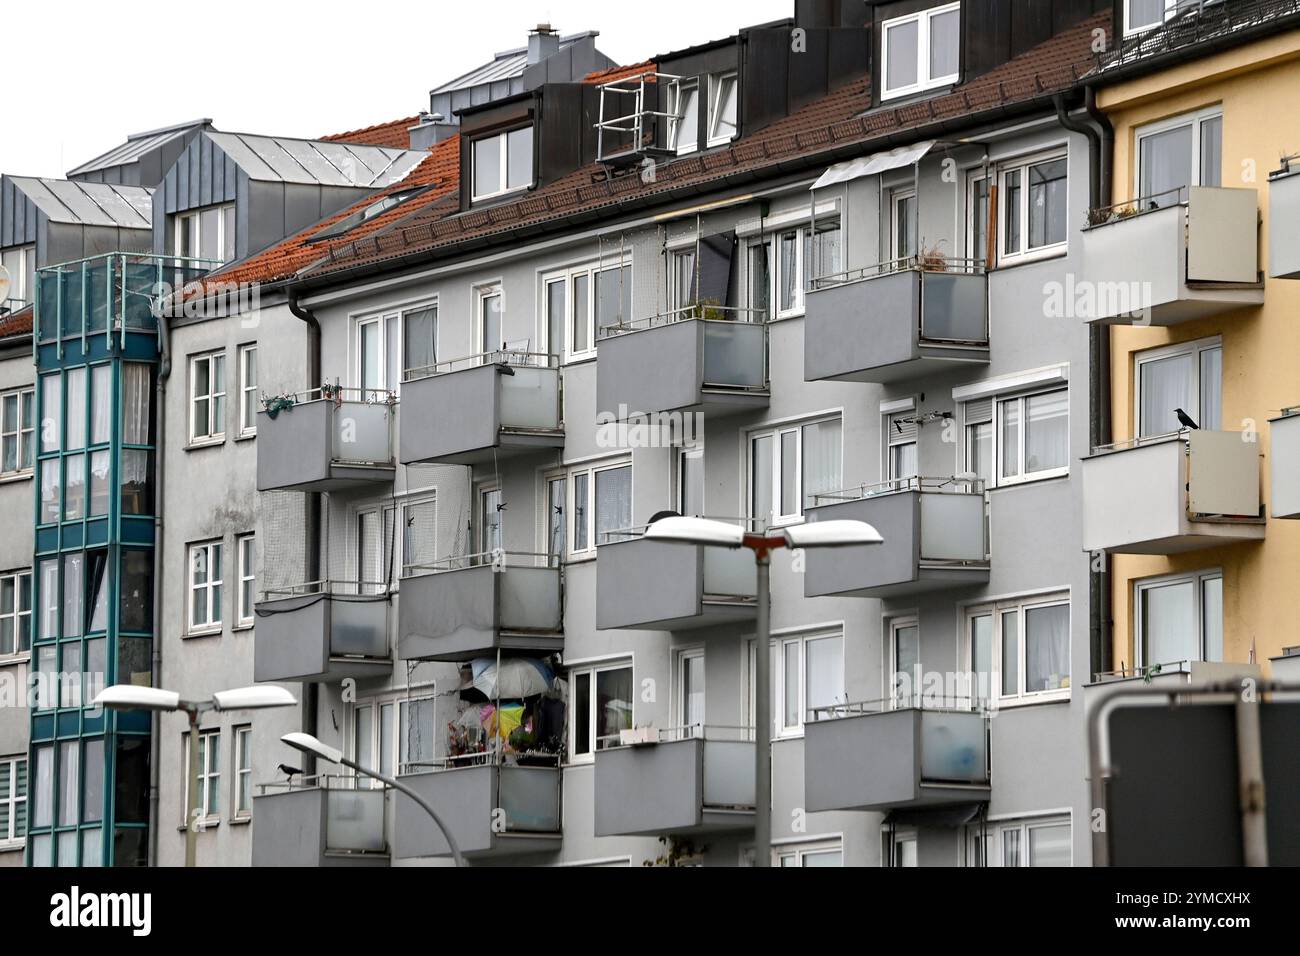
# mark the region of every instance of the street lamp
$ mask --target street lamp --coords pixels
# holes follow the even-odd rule
[[[783,548],[794,549],[875,545],[883,542],[883,538],[872,525],[857,520],[836,520],[807,523],[761,533],[747,531],[739,525],[703,518],[673,516],[659,519],[646,528],[643,538],[736,549],[743,547],[754,551],[757,569],[757,641],[755,673],[756,774],[755,785],[755,866],[770,867],[771,839],[771,730],[770,587],[770,552]]]
[[[396,779],[369,768],[363,767],[347,757],[340,751],[325,744],[312,735],[300,732],[291,732],[281,737],[282,742],[302,752],[355,771],[379,781],[409,797],[428,814],[445,838],[452,853],[455,865],[459,867],[464,866],[464,860],[456,840],[429,802],[410,787]]]
[[[198,754],[200,715],[205,712],[261,709],[296,705],[297,701],[289,691],[274,685],[253,686],[217,692],[207,701],[184,701],[177,692],[159,688],[120,684],[107,687],[95,697],[93,704],[115,711],[144,710],[164,712],[184,711],[189,721],[189,759],[187,795],[185,867],[196,866],[198,791],[199,765]]]

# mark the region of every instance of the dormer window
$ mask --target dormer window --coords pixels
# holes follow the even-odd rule
[[[960,56],[960,2],[885,21],[882,26],[881,41],[882,64],[881,68],[882,100],[902,96],[953,83],[958,80]]]
[[[210,262],[223,263],[232,261],[236,254],[235,241],[236,235],[234,203],[176,213],[173,217],[172,252],[181,258],[206,260]]]
[[[1124,32],[1126,36],[1136,34],[1161,26],[1167,21],[1183,13],[1193,13],[1222,0],[1124,0]]]
[[[477,201],[525,189],[533,184],[533,130],[530,125],[479,138],[472,142],[472,200]]]
[[[738,82],[737,73],[731,72],[710,77],[710,88],[708,138],[708,147],[725,144],[735,137],[737,130]]]
[[[690,153],[698,150],[698,83],[693,80],[680,80],[672,84],[669,90],[669,129],[668,142],[669,148],[678,154]]]

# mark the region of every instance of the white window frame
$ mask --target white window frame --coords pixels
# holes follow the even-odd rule
[[[618,743],[602,743],[598,738],[598,712],[597,675],[602,672],[627,669],[632,674],[632,712],[630,726],[636,728],[636,682],[634,662],[632,658],[622,658],[593,664],[571,667],[568,672],[568,682],[571,694],[571,706],[576,706],[576,694],[577,678],[584,674],[589,675],[590,682],[588,727],[590,732],[589,748],[586,753],[577,754],[577,721],[572,713],[568,719],[570,727],[568,735],[568,760],[570,764],[594,763],[596,753]]]
[[[34,263],[36,252],[35,243],[9,248],[3,251],[6,257],[18,256],[16,275],[11,269],[9,278],[11,282],[7,298],[12,303],[20,302],[29,305],[33,303],[35,290]]]
[[[1054,384],[1046,387],[995,396],[993,408],[992,476],[994,487],[1005,487],[1068,476],[1070,456],[1067,447],[1066,464],[1060,467],[1031,472],[1025,472],[1025,455],[1027,426],[1026,410],[1028,398],[1062,391],[1066,398],[1066,433],[1068,438],[1070,425],[1069,389],[1067,384]],[[1018,469],[1015,474],[1003,475],[1003,434],[1002,424],[1004,407],[1013,403],[1019,405]]]
[[[899,850],[903,845],[912,845],[915,849],[915,854],[919,868],[919,845],[918,832],[915,827],[893,827],[882,825],[881,830],[881,868],[903,868],[898,861],[900,855]]]
[[[1197,405],[1196,409],[1184,409],[1200,426],[1205,424],[1205,409],[1201,407],[1202,390],[1201,383],[1202,355],[1207,351],[1220,350],[1222,360],[1222,336],[1217,335],[1204,338],[1141,350],[1133,353],[1134,371],[1133,435],[1141,436],[1141,418],[1143,402],[1142,368],[1148,363],[1186,354],[1193,356],[1191,392],[1195,397]],[[1220,380],[1219,417],[1222,418],[1222,380]]]
[[[1031,867],[1029,832],[1034,829],[1065,826],[1069,831],[1070,866],[1074,865],[1073,825],[1071,815],[1053,813],[1027,817],[990,820],[984,826],[968,825],[966,840],[966,866],[1004,867],[1004,846],[1003,833],[1008,832],[1018,832],[1021,849],[1021,867]]]
[[[430,732],[435,734],[433,752],[436,757],[438,750],[438,735],[440,724],[437,714],[437,696],[435,683],[420,683],[398,692],[359,699],[349,709],[345,750],[354,760],[358,757],[356,746],[358,711],[371,709],[370,748],[377,768],[382,767],[383,720],[385,707],[392,707],[389,715],[393,725],[389,728],[391,752],[387,755],[395,774],[406,772],[401,762],[403,746],[403,723],[409,711],[404,709],[414,703],[433,702]],[[356,786],[360,788],[379,788],[383,785],[371,778],[357,776]]]
[[[1060,148],[1043,151],[1000,165],[996,175],[998,185],[996,263],[1009,265],[1034,261],[1061,255],[1068,251],[1070,206],[1070,187],[1067,148]],[[1058,242],[1030,249],[1030,170],[1035,167],[1063,160],[1067,162],[1065,211],[1067,223],[1065,238]],[[1018,248],[1010,253],[1006,248],[1008,225],[1006,198],[1009,193],[1007,179],[1011,173],[1019,173],[1021,182],[1017,213],[1021,229]]]
[[[608,460],[586,466],[570,468],[566,477],[566,493],[568,512],[567,542],[570,559],[585,557],[594,557],[598,546],[596,516],[596,478],[599,473],[624,468],[632,468],[632,456],[623,456],[617,459]],[[583,508],[587,539],[585,548],[577,548],[579,511],[576,495],[577,478],[583,475],[588,476],[586,498]],[[635,472],[632,477],[632,500],[635,504]]]
[[[220,633],[223,625],[221,604],[224,596],[225,557],[221,538],[191,543],[187,546],[186,581],[187,596],[186,605],[186,634],[193,635]],[[208,571],[208,580],[199,586],[194,583],[194,560],[198,552],[204,552]],[[194,624],[195,601],[201,591],[206,614],[202,623]],[[220,555],[222,577],[214,580],[212,576],[214,554]],[[222,595],[214,602],[214,593],[218,587]]]
[[[1219,0],[1203,0],[1199,7],[1194,0],[1164,0],[1164,5],[1163,15],[1160,20],[1138,25],[1132,24],[1130,0],[1124,0],[1123,9],[1123,31],[1125,37],[1136,35],[1161,27],[1178,13],[1180,7],[1190,13],[1198,12],[1201,6],[1206,6],[1219,2]]]
[[[357,559],[356,572],[357,588],[359,593],[370,594],[384,593],[377,587],[391,592],[397,588],[402,556],[396,551],[401,545],[396,541],[398,512],[394,502],[386,500],[381,502],[358,503],[353,509],[350,525],[352,541],[350,551]],[[364,564],[361,553],[361,524],[363,516],[374,514],[377,523],[378,537],[375,546],[377,550],[374,556],[380,577],[386,577],[385,581],[368,582],[363,580]],[[388,546],[393,548],[393,568],[388,566]],[[394,537],[391,543],[387,537],[388,533]]]
[[[898,418],[916,418],[915,408],[907,408],[901,410],[881,413],[881,430],[883,439],[881,469],[881,474],[887,482],[896,483],[896,488],[906,488],[910,479],[916,479],[920,473],[920,425],[915,422],[910,423],[916,429],[909,441],[905,435],[901,439],[894,422]],[[917,465],[916,474],[910,475],[895,474],[893,448],[908,446],[914,446]]]
[[[740,93],[737,71],[727,71],[709,76],[709,99],[707,124],[707,148],[728,144],[735,138],[739,131]],[[729,135],[719,133],[722,117],[721,111],[723,86],[729,81],[735,89],[736,112],[732,118],[732,124],[737,131]]]
[[[239,420],[237,434],[240,438],[252,437],[256,435],[257,394],[258,390],[257,347],[256,343],[248,343],[238,346],[237,359],[239,382]]]
[[[536,174],[532,154],[529,158],[530,172],[530,181],[525,184],[512,187],[508,185],[509,161],[509,135],[525,128],[532,128],[532,137],[533,149],[536,150],[536,128],[531,124],[525,124],[490,134],[470,139],[467,145],[470,153],[470,177],[471,203],[525,191],[533,186]],[[499,138],[501,142],[499,150],[499,177],[500,188],[492,192],[480,193],[476,191],[476,147],[478,142]]]
[[[881,26],[880,37],[880,69],[881,101],[887,100],[955,83],[960,78],[960,41],[958,51],[958,67],[956,72],[939,76],[930,76],[930,24],[934,17],[955,11],[960,15],[961,3],[957,2],[884,21]],[[888,35],[890,30],[913,21],[917,22],[917,82],[894,89],[887,88],[889,50]]]
[[[805,862],[806,857],[834,852],[840,854],[841,866],[844,866],[844,851],[842,839],[822,840],[801,843],[777,844],[772,847],[771,867],[782,867],[785,859],[793,859],[796,867],[806,866]]]
[[[0,473],[0,479],[26,477],[33,474],[36,454],[35,387],[26,386],[0,392],[0,468],[3,462],[3,446],[10,442],[14,442],[16,468],[10,471]],[[13,403],[15,419],[15,429],[11,431],[3,431],[4,407]],[[30,436],[30,454],[25,466],[23,460],[23,436]],[[23,427],[23,410],[25,406],[28,410],[31,423],[30,427]]]
[[[215,350],[189,356],[190,381],[188,409],[189,441],[190,446],[203,446],[221,444],[225,439],[225,424],[227,400],[225,350]],[[208,434],[198,435],[197,405],[202,400],[207,400],[207,419],[205,425]],[[197,393],[197,369],[200,364],[206,364],[208,371],[208,391],[202,394]],[[214,385],[213,368],[220,364],[222,387],[217,391]],[[217,399],[221,399],[221,420],[217,421]]]
[[[704,663],[706,673],[705,677],[706,713],[707,715],[707,665],[704,645],[688,646],[674,650],[673,672],[674,716],[676,725],[681,729],[683,736],[704,737],[705,723],[690,725],[687,700],[686,674],[689,662],[699,660]]]
[[[1193,599],[1195,603],[1196,639],[1199,657],[1194,660],[1202,662],[1214,662],[1206,647],[1205,584],[1209,581],[1219,581],[1221,589],[1224,578],[1222,567],[1197,571],[1171,574],[1133,580],[1133,604],[1134,660],[1137,667],[1162,664],[1166,665],[1179,663],[1175,661],[1147,661],[1147,655],[1143,608],[1146,592],[1156,589],[1184,583],[1193,585]],[[1219,626],[1222,635],[1226,629],[1225,623],[1222,619]]]
[[[681,248],[667,250],[669,287],[669,305],[670,311],[682,310],[691,305],[693,300],[698,298],[698,288],[700,265],[698,250],[694,243]],[[691,265],[690,278],[684,290],[680,278],[679,264],[684,257],[690,257]],[[691,294],[694,289],[695,295]]]
[[[896,262],[910,255],[919,255],[921,239],[915,216],[911,217],[917,227],[916,248],[909,253],[902,249],[899,239],[900,227],[907,217],[901,210],[903,202],[910,200],[917,204],[917,194],[914,186],[897,187],[889,190],[889,239],[890,259]],[[919,204],[913,207],[919,209]]]
[[[254,626],[256,597],[256,534],[251,532],[239,535],[235,538],[237,563],[238,587],[236,593],[236,605],[237,609],[236,622],[237,630]],[[244,589],[245,583],[251,583],[253,587],[251,594],[252,606],[245,606]]]
[[[988,184],[993,178],[992,170],[986,171],[982,165],[968,171],[966,183],[966,209],[965,240],[967,247],[967,257],[984,264],[987,269],[997,262],[996,248],[992,261],[989,260],[987,243],[989,232],[997,232],[996,217],[990,230],[989,201]],[[979,189],[984,186],[984,208],[982,218],[980,214],[980,200]],[[977,230],[984,233],[984,244],[977,242]]]
[[[252,724],[232,726],[232,780],[233,786],[230,805],[232,809],[232,820],[242,820],[251,818],[253,793],[252,782]],[[242,806],[242,783],[248,779],[248,806]]]
[[[632,286],[629,297],[635,308],[635,272],[631,255],[626,254],[609,261],[600,260],[546,272],[541,278],[548,338],[551,325],[549,313],[550,303],[546,291],[551,283],[561,281],[565,283],[564,341],[561,348],[564,361],[571,362],[594,358],[597,353],[599,328],[597,321],[597,274],[627,268],[629,272],[628,281]],[[575,315],[574,281],[585,275],[587,279],[587,316],[581,317]],[[575,348],[575,326],[579,320],[584,321],[588,347],[581,349]],[[553,354],[561,354],[554,343],[547,343]],[[624,322],[632,322],[633,316],[624,316]]]
[[[217,824],[221,817],[220,794],[220,745],[221,731],[219,727],[198,731],[203,750],[200,756],[198,772],[200,821],[205,825]],[[192,784],[189,772],[190,748],[192,744],[192,734],[188,730],[182,734],[182,754],[185,784],[183,790],[184,801],[181,807],[183,826],[192,826],[194,821],[189,820],[189,788]],[[214,793],[216,797],[216,812],[208,812],[208,797]]]
[[[677,450],[675,456],[675,496],[676,510],[681,514],[691,517],[704,517],[704,514],[691,515],[686,510],[686,487],[687,481],[685,473],[688,461],[698,462],[698,466],[702,471],[705,476],[704,489],[707,493],[707,472],[703,472],[705,468],[704,446],[699,444],[681,446]]]
[[[961,402],[961,418],[962,424],[961,441],[962,445],[959,454],[960,472],[978,475],[973,458],[975,443],[972,439],[973,430],[982,425],[987,426],[989,432],[988,449],[989,459],[987,476],[981,476],[986,488],[996,487],[997,460],[993,457],[997,439],[996,398],[971,399]],[[987,401],[989,405],[988,417],[976,419],[971,415],[971,404]]]
[[[1070,700],[1073,686],[1073,618],[1069,591],[1061,592],[1008,599],[968,606],[963,616],[962,645],[962,658],[967,672],[976,678],[971,640],[971,623],[974,618],[991,615],[991,638],[990,663],[993,669],[989,679],[1001,707],[1008,707],[1044,701]],[[1072,667],[1065,687],[1050,690],[1030,692],[1026,691],[1026,612],[1034,609],[1065,605],[1067,609],[1067,640],[1066,659]],[[1016,693],[1004,694],[1001,667],[1003,659],[1003,630],[1002,621],[1004,614],[1017,616],[1017,666]],[[972,697],[978,698],[978,686],[972,686]]]
[[[772,442],[771,483],[772,494],[771,511],[772,528],[803,522],[805,509],[809,506],[805,499],[803,484],[803,431],[805,427],[832,421],[841,422],[841,471],[837,486],[843,486],[844,445],[843,416],[837,412],[765,428],[759,428],[745,434],[746,443],[746,510],[752,512],[755,504],[754,442],[762,438],[770,438]],[[796,435],[795,450],[796,458],[794,470],[796,511],[787,514],[781,512],[782,488],[782,437],[792,433]],[[750,514],[751,519],[758,520],[767,516],[760,514]]]
[[[772,654],[771,683],[774,701],[772,709],[772,740],[802,738],[807,720],[807,645],[811,640],[838,639],[840,648],[840,668],[841,686],[838,703],[846,703],[846,648],[844,627],[838,624],[794,632],[785,632],[771,635],[768,652]],[[798,700],[797,723],[788,725],[784,723],[784,695],[788,676],[785,671],[785,648],[797,644],[799,648]],[[748,722],[751,727],[756,726],[756,659],[756,641],[748,638],[745,660],[747,672],[745,683],[746,689]]]
[[[678,155],[685,155],[699,150],[699,117],[700,105],[698,80],[692,78],[673,81],[668,87],[670,107],[668,111],[671,115],[668,125],[668,148]],[[682,141],[682,131],[684,127],[682,110],[684,95],[689,92],[695,95],[695,128],[691,130],[691,137],[689,141]]]
[[[1204,172],[1201,168],[1201,143],[1202,129],[1205,122],[1215,119],[1223,120],[1224,108],[1221,103],[1136,127],[1134,133],[1133,176],[1133,197],[1142,198],[1141,190],[1142,172],[1142,141],[1148,137],[1184,127],[1190,127],[1192,131],[1191,152],[1191,181],[1187,186],[1198,185],[1204,180]]]
[[[7,580],[12,582],[14,598],[14,607],[12,612],[6,612],[0,606],[0,621],[7,620],[12,623],[14,646],[14,651],[10,653],[0,652],[0,661],[30,658],[31,644],[36,635],[34,630],[36,621],[33,608],[33,569],[27,568],[0,573],[0,585]],[[24,617],[27,621],[28,633],[28,643],[25,649],[19,647],[19,638]],[[22,611],[22,597],[25,592],[27,599],[27,609]]]
[[[396,576],[399,580],[407,574],[408,568],[412,567],[412,557],[407,546],[407,537],[405,533],[409,521],[408,512],[416,506],[428,504],[433,505],[433,530],[434,554],[430,561],[438,561],[438,528],[439,516],[436,490],[408,495],[399,501],[396,516],[398,520],[394,528],[394,534],[401,538],[393,544],[399,558]]]
[[[351,339],[353,379],[358,390],[362,389],[363,375],[361,342],[364,328],[373,324],[377,329],[376,343],[380,357],[378,368],[379,383],[373,387],[374,391],[400,392],[400,380],[403,374],[401,367],[403,363],[402,310],[388,310],[369,314],[354,317]],[[389,382],[393,354],[397,356],[397,372],[398,382]],[[392,329],[396,330],[395,334],[396,342],[390,341],[394,336]]]
[[[890,617],[886,619],[885,626],[888,642],[885,652],[886,671],[883,675],[885,685],[883,697],[888,703],[889,709],[907,709],[919,706],[923,693],[924,665],[920,658],[921,640],[919,618],[914,612]],[[920,678],[911,689],[912,695],[906,698],[900,696],[897,683],[898,665],[897,643],[899,631],[908,627],[915,627],[917,631],[918,664],[922,673],[911,677]]]
[[[0,802],[7,805],[8,828],[4,831],[0,831],[0,848],[10,849],[22,847],[25,843],[26,831],[31,825],[30,813],[25,814],[26,823],[23,836],[15,834],[15,822],[20,804],[26,809],[30,809],[29,793],[31,786],[30,765],[25,754],[0,757],[0,763],[9,765],[9,793],[0,793]],[[24,765],[24,775],[26,783],[20,794],[17,784],[19,764]]]
[[[175,257],[182,257],[184,245],[182,240],[186,231],[191,231],[191,248],[189,259],[201,259],[202,241],[201,229],[202,213],[216,211],[217,234],[216,238],[217,260],[222,264],[234,260],[238,253],[232,247],[230,260],[225,257],[226,247],[226,213],[235,209],[235,203],[220,203],[186,210],[172,215],[173,247]]]
[[[485,339],[486,330],[483,315],[484,304],[495,297],[500,305],[501,334],[505,342],[506,300],[502,281],[496,281],[478,285],[473,288],[473,318],[474,346],[476,354],[489,355],[501,350],[501,344],[489,346]]]

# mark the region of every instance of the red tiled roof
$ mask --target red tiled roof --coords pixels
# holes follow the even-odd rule
[[[268,283],[291,277],[300,270],[325,256],[334,245],[373,233],[451,194],[458,194],[459,174],[459,136],[455,135],[434,146],[427,157],[402,180],[356,202],[303,231],[245,260],[213,273],[210,278],[228,282],[248,283],[253,282]],[[310,242],[313,237],[387,195],[429,185],[428,190],[360,224],[340,238]]]
[[[327,141],[405,149],[410,149],[409,127],[419,123],[419,116],[415,115],[355,130],[321,137],[321,141]]]
[[[993,70],[945,94],[888,108],[871,109],[869,82],[865,78],[844,87],[728,147],[678,158],[658,165],[652,182],[635,173],[607,179],[602,165],[593,163],[514,201],[462,213],[446,204],[424,208],[387,225],[330,245],[329,255],[307,270],[312,277],[451,247],[462,241],[498,236],[637,200],[650,199],[682,187],[720,183],[738,174],[776,172],[791,162],[859,146],[864,154],[888,139],[946,122],[959,123],[1071,89],[1092,64],[1092,30],[1110,27],[1110,14],[1106,11],[1068,29]]]
[[[655,63],[651,61],[645,61],[640,63],[623,66],[617,66],[591,72],[584,77],[582,83],[601,84],[636,76],[648,72],[654,72],[657,68]]]
[[[34,316],[34,307],[26,306],[16,312],[0,317],[0,342],[12,338],[30,336],[33,330]]]

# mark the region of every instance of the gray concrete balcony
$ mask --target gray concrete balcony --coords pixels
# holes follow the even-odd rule
[[[305,867],[364,866],[389,866],[389,850],[386,835],[389,795],[387,789],[369,789],[364,783],[358,788],[354,777],[316,777],[314,786],[286,787],[282,784],[264,785],[253,800],[252,866]]]
[[[816,711],[805,725],[804,756],[805,799],[808,811],[847,810],[883,810],[937,807],[988,801],[990,793],[989,750],[990,718],[976,710],[931,708],[924,705],[889,709],[891,703],[878,701],[859,704],[842,704]]]
[[[987,278],[979,261],[926,257],[912,257],[817,280],[806,296],[804,328],[805,381],[841,380],[875,383],[887,383],[931,373],[987,365],[989,355]]]
[[[885,539],[881,545],[840,549],[811,549],[807,552],[804,590],[807,597],[835,595],[886,598],[986,584],[989,579],[989,549],[986,498],[981,482],[944,478],[915,477],[817,495],[805,516],[809,522],[844,519],[865,521],[875,527]]]
[[[398,655],[405,660],[463,661],[495,654],[497,650],[545,656],[563,648],[562,595],[561,571],[552,556],[499,552],[444,559],[428,566],[414,567],[401,581],[398,608]]]
[[[1203,548],[1264,539],[1265,525],[1260,509],[1260,446],[1241,433],[1194,430],[1147,437],[1097,449],[1081,463],[1084,550],[1131,554],[1175,554]]]
[[[561,773],[555,757],[547,767],[488,763],[402,774],[400,780],[435,806],[466,859],[492,859],[558,851],[561,843]],[[398,792],[395,797],[394,857],[403,858],[451,856],[447,840],[420,807],[408,797]],[[464,760],[491,760],[485,755],[474,755]]]
[[[626,421],[633,416],[699,412],[711,415],[723,415],[767,407],[769,400],[767,327],[763,313],[712,306],[692,306],[682,310],[603,329],[598,346],[597,381],[597,411],[602,421]]]
[[[306,492],[338,491],[392,482],[395,471],[393,459],[393,439],[397,405],[392,393],[333,388],[307,391],[273,401],[273,406],[257,414],[257,490],[290,490]]]
[[[748,728],[696,727],[669,731],[639,730],[628,733],[647,738],[649,742],[621,745],[613,739],[595,754],[595,836],[631,835],[687,835],[753,828],[755,799],[755,747]]]
[[[399,458],[402,463],[449,463],[471,465],[564,447],[560,376],[557,356],[511,350],[503,350],[446,362],[413,372],[402,387],[402,400],[409,410],[400,433]]]
[[[1271,493],[1270,512],[1273,518],[1300,519],[1300,405],[1282,409],[1281,417],[1270,420],[1270,456]]]
[[[1176,689],[1181,686],[1187,687],[1226,683],[1244,678],[1262,679],[1262,669],[1258,664],[1227,662],[1210,662],[1195,660],[1180,660],[1155,663],[1096,674],[1091,682],[1084,686],[1085,709],[1090,711],[1114,694],[1147,687]]]
[[[1269,276],[1273,278],[1300,279],[1300,166],[1299,157],[1292,157],[1289,163],[1282,169],[1271,174],[1269,181]]]
[[[255,681],[294,681],[336,683],[346,678],[363,679],[390,675],[392,666],[388,627],[390,604],[385,586],[332,581],[320,581],[265,591],[255,606],[254,671]]]
[[[1062,291],[1062,305],[1069,315],[1089,321],[1167,326],[1263,304],[1263,293],[1258,252],[1258,198],[1256,190],[1195,186],[1092,211],[1089,226],[1082,233],[1082,256],[1077,276],[1068,277]]]
[[[626,628],[673,631],[755,620],[757,585],[755,564],[752,553],[744,549],[732,550],[645,539],[630,532],[598,545],[596,625],[599,630]]]

